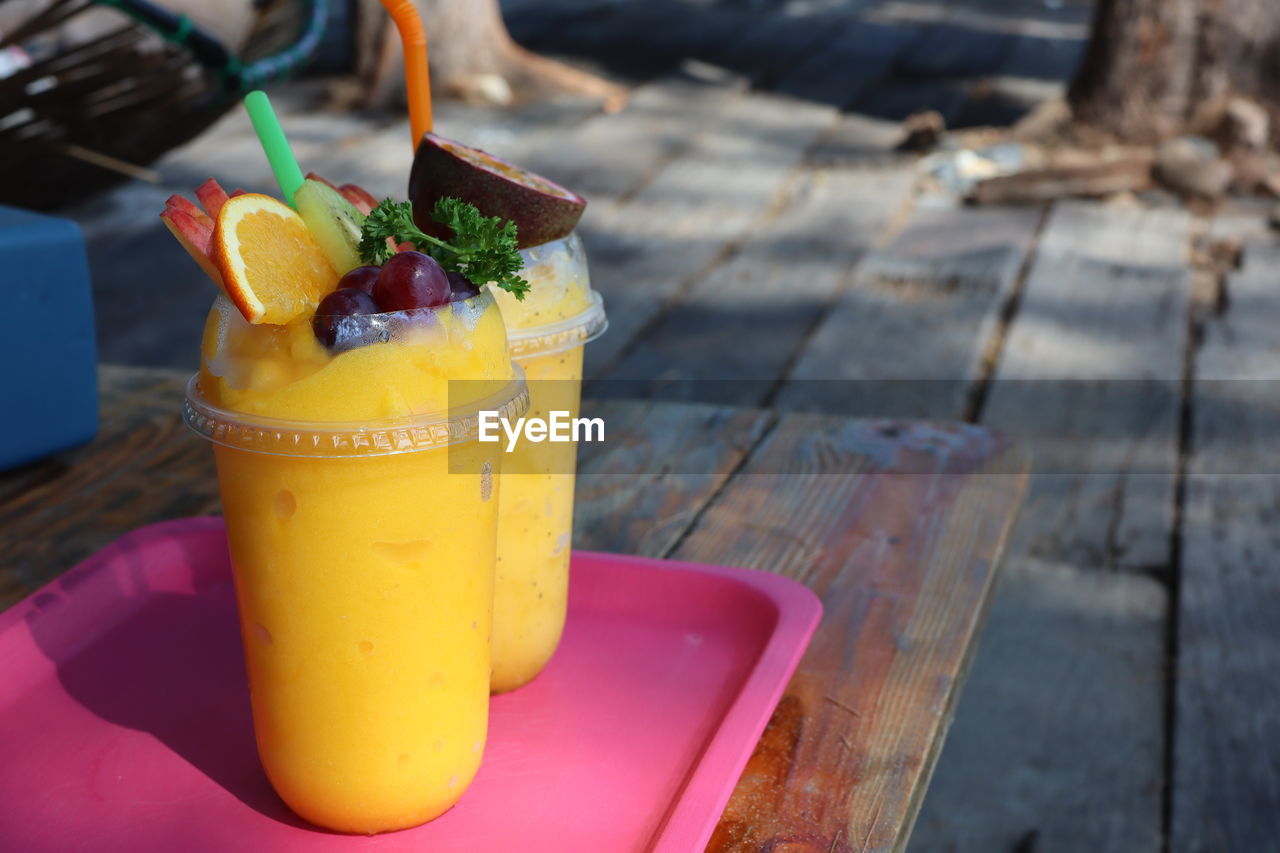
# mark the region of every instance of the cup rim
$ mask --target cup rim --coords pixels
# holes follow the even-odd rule
[[[530,397],[523,369],[512,361],[513,377],[492,394],[456,407],[407,417],[374,419],[358,421],[312,421],[276,418],[239,412],[219,407],[208,400],[201,391],[198,372],[188,380],[182,418],[189,428],[214,444],[245,451],[270,455],[315,458],[339,458],[383,456],[437,449],[478,439],[480,412],[495,412],[501,419],[517,419],[530,408]]]
[[[513,358],[518,358],[555,353],[581,346],[603,335],[609,326],[601,295],[593,289],[588,307],[578,314],[566,319],[552,323],[518,329],[508,328],[508,347]]]

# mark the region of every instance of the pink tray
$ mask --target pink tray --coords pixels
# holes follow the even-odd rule
[[[576,551],[568,623],[562,646],[546,671],[528,687],[493,702],[489,744],[479,776],[457,807],[425,827],[373,837],[342,836],[314,829],[293,816],[270,789],[255,753],[223,526],[219,519],[190,519],[147,527],[127,536],[0,616],[0,849],[30,851],[427,850],[434,851],[691,851],[703,849],[752,749],[820,619],[821,606],[810,590],[768,573]]]

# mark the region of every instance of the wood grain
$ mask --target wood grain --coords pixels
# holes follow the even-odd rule
[[[172,371],[102,367],[99,374],[102,405],[99,434],[94,443],[0,477],[0,552],[5,556],[0,578],[0,607],[11,604],[133,528],[156,521],[214,511],[217,506],[217,490],[212,457],[206,443],[185,427],[180,416],[186,376]]]
[[[604,444],[581,444],[575,503],[574,544],[579,548],[658,556],[666,555],[694,521],[711,496],[721,487],[774,420],[762,411],[695,405],[655,405],[636,401],[586,401],[583,414],[604,419],[607,432]]]
[[[1031,512],[1018,529],[1016,553],[1098,569],[1162,570],[1168,568],[1177,462],[1177,428],[1184,353],[1188,344],[1190,299],[1188,258],[1190,218],[1181,210],[1125,211],[1094,204],[1070,202],[1055,206],[1042,237],[1017,315],[1007,337],[982,418],[983,422],[1026,438],[1036,459],[1037,476],[1027,499]]]
[[[1161,838],[1159,799],[1164,738],[1166,590],[1150,578],[1132,573],[1104,573],[1010,554],[953,724],[912,837],[911,851],[1075,853],[1079,851],[1160,851]]]
[[[781,408],[876,416],[959,418],[985,369],[988,350],[999,330],[999,320],[1031,248],[1041,216],[1035,211],[1006,209],[980,210],[924,209],[914,213],[903,229],[886,245],[869,254],[859,266],[847,291],[807,344],[777,399]]]
[[[966,692],[917,831],[921,849],[979,853],[1026,844],[1037,851],[1117,850],[1156,853],[1161,846],[1165,747],[1165,636],[1169,594],[1151,574],[1169,572],[1175,511],[1180,381],[1188,328],[1189,275],[1186,263],[1189,220],[1181,211],[1118,211],[1094,204],[1067,203],[1056,206],[1046,227],[983,414],[983,421],[1029,442],[1036,470],[1010,551],[1006,585],[995,599],[972,691]]]
[[[672,557],[762,568],[805,582],[823,598],[826,615],[736,792],[708,849],[718,851],[874,851],[903,849],[957,695],[1025,479],[1025,460],[1015,446],[981,428],[861,421],[794,415],[785,417],[710,506]]]
[[[738,242],[748,238],[755,226],[781,197],[785,182],[801,163],[805,149],[837,119],[835,110],[758,93],[734,97],[680,156],[663,167],[654,178],[625,203],[584,225],[584,238],[592,255],[593,285],[603,294],[610,317],[610,333],[587,347],[589,375],[607,369],[668,302],[676,300],[687,285],[708,270]]]
[[[665,165],[686,151],[705,127],[715,122],[723,109],[745,90],[745,80],[726,73],[690,66],[634,88],[626,108],[618,113],[598,115],[565,134],[563,130],[542,139],[535,145],[523,145],[508,158],[573,190],[589,200],[583,224],[587,230],[615,204],[633,195]],[[505,141],[494,149],[501,157],[504,146],[517,143],[518,138]]]
[[[874,245],[907,204],[915,172],[904,167],[881,171],[827,171],[805,176],[793,186],[789,205],[738,252],[687,289],[680,300],[650,328],[619,363],[597,377],[603,380],[628,380],[622,390],[630,395],[740,405],[761,405],[772,394],[777,377],[781,377],[845,285],[851,269],[865,250]],[[849,205],[852,197],[869,199],[865,204]]]
[[[1280,454],[1276,441],[1280,420],[1276,393],[1280,385],[1280,356],[1275,347],[1275,321],[1280,311],[1274,273],[1280,263],[1280,248],[1271,237],[1246,242],[1243,269],[1228,278],[1226,312],[1207,319],[1193,386],[1193,423],[1182,533],[1183,552],[1177,611],[1178,637],[1170,850],[1180,853],[1276,849],[1274,816],[1280,813],[1280,718],[1274,713],[1280,702],[1276,674],[1280,667],[1280,544],[1275,533],[1280,520]]]

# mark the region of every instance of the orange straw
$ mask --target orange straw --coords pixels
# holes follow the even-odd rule
[[[414,152],[423,135],[432,130],[432,113],[426,38],[424,29],[417,10],[411,0],[380,0],[393,19],[400,34],[403,48],[407,95]]]

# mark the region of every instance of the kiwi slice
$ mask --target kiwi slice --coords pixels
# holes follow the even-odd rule
[[[427,132],[423,137],[416,151],[409,182],[409,197],[413,204],[415,222],[425,233],[447,240],[453,236],[448,229],[431,219],[431,212],[439,198],[454,197],[475,205],[483,214],[513,221],[516,225],[519,247],[526,248],[569,236],[581,217],[587,201],[582,197],[544,178],[485,152]]]
[[[358,249],[365,217],[339,192],[321,180],[307,179],[295,193],[294,198],[295,207],[310,231],[320,245],[326,257],[340,276],[362,264]]]

